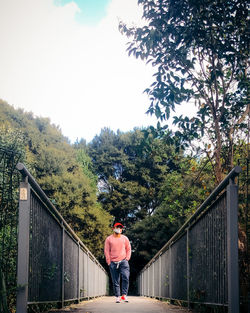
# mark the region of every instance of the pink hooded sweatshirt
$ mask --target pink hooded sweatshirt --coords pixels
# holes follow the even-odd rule
[[[116,237],[113,235],[111,235],[106,238],[105,243],[104,252],[106,259],[107,264],[110,265],[111,262],[117,262],[122,260],[125,259],[129,262],[131,255],[131,246],[129,240],[126,236],[122,235],[120,237]]]

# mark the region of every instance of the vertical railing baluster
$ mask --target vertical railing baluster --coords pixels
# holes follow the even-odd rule
[[[145,271],[143,271],[143,294],[141,295],[145,296],[145,289],[146,291],[145,282],[146,284],[145,275]]]
[[[64,305],[64,277],[65,279],[64,274],[65,274],[64,271],[64,254],[65,238],[65,229],[63,223],[64,222],[61,222],[62,228],[62,246],[61,244],[62,248],[62,267],[61,284],[61,307],[65,306]]]
[[[20,182],[19,205],[18,233],[18,252],[17,275],[17,296],[16,313],[27,313],[28,293],[28,283],[29,275],[28,277],[29,269],[29,248],[30,226],[30,186],[28,183],[26,177],[25,182]]]
[[[145,296],[145,280],[146,282],[145,277],[145,271],[143,271],[143,294],[141,295]]]
[[[78,299],[78,303],[80,303],[80,244],[78,240],[78,288],[77,286],[78,295],[77,293]]]
[[[144,272],[145,271],[141,272],[140,276],[141,274],[141,283],[142,281],[140,296],[144,296],[144,280],[143,275],[144,277]]]
[[[147,268],[148,276],[148,282],[147,280],[148,290],[147,295],[149,298],[149,280],[150,282],[149,273],[149,267]]]
[[[239,313],[239,281],[238,248],[238,186],[230,179],[230,183],[227,187],[227,240],[228,276],[228,313]]]
[[[159,295],[160,299],[162,296],[161,292],[162,294],[161,288],[162,282],[161,271],[162,273],[161,265],[162,253],[159,257]]]
[[[87,295],[88,301],[90,296],[89,287],[90,289],[89,280],[89,253],[87,253]]]
[[[154,298],[155,294],[155,261],[153,261],[152,270],[152,279],[153,283],[152,290],[152,295]]]
[[[144,296],[144,272],[145,271],[141,272],[142,282],[141,294],[139,295]]]
[[[186,252],[187,260],[187,298],[188,308],[190,308],[190,274],[189,257],[189,227],[188,227],[186,232],[187,236]]]
[[[172,291],[173,287],[172,283],[173,285],[172,278],[172,246],[171,244],[169,248],[170,254],[170,266],[169,277],[170,275],[169,280],[169,290],[170,300],[172,300]]]

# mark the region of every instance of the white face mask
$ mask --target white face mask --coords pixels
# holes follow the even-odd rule
[[[122,229],[120,228],[115,228],[114,231],[115,233],[120,234],[122,233]]]

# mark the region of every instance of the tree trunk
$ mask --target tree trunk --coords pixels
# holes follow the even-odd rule
[[[217,145],[216,143],[215,158],[215,176],[218,184],[219,183],[222,181],[223,174],[222,172],[221,155],[221,137],[218,120],[217,120],[216,116],[214,116],[215,128],[216,137]]]

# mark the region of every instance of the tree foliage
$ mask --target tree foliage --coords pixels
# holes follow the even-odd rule
[[[161,201],[157,209],[153,215],[147,217],[134,225],[129,231],[134,243],[136,263],[143,265],[149,261],[159,250],[174,234],[182,225],[186,221],[189,216],[191,216],[210,193],[213,188],[213,183],[209,178],[209,173],[211,169],[208,167],[204,170],[204,165],[208,163],[205,160],[198,162],[194,159],[189,157],[179,157],[175,161],[178,165],[178,170],[174,170],[167,174],[164,183],[162,184],[159,197]]]
[[[7,150],[11,151],[14,153],[12,154],[16,156],[16,161],[20,160],[24,160],[25,156],[25,147],[23,143],[23,134],[18,130],[12,128],[8,125],[2,124],[0,127],[0,147]]]
[[[131,132],[123,133],[119,132],[115,133],[108,129],[103,129],[100,135],[95,137],[93,141],[88,145],[88,150],[99,178],[99,200],[105,210],[112,214],[115,220],[122,222],[126,227],[126,231],[133,245],[132,266],[137,270],[147,262],[166,242],[207,196],[213,188],[213,184],[208,173],[212,170],[207,160],[197,160],[180,152],[176,153],[174,147],[170,145],[162,138],[158,138],[152,127],[146,129],[135,129]]]
[[[0,123],[4,129],[9,129],[3,140],[0,135],[0,144],[6,145],[11,149],[15,147],[23,147],[25,152],[25,164],[62,215],[76,232],[82,240],[96,256],[102,256],[103,252],[103,244],[105,236],[109,234],[110,216],[106,211],[104,211],[97,201],[97,189],[94,185],[95,180],[94,175],[91,171],[91,166],[89,157],[78,149],[70,144],[67,138],[62,135],[59,128],[51,124],[49,119],[34,117],[32,113],[26,113],[22,110],[16,110],[5,102],[0,101]],[[15,141],[13,136],[18,137]]]
[[[182,115],[174,117],[174,124],[178,125],[179,129],[174,135],[182,147],[189,145],[193,140],[198,140],[200,149],[204,141],[203,150],[213,165],[216,181],[221,181],[224,171],[228,172],[233,162],[234,146],[241,135],[241,131],[246,132],[247,128],[245,121],[250,109],[249,100],[249,81],[247,76],[249,43],[247,30],[249,26],[248,15],[248,3],[243,0],[196,0],[139,0],[138,2],[143,8],[143,16],[146,25],[142,27],[129,27],[121,22],[120,31],[132,39],[128,47],[129,53],[148,61],[156,68],[155,79],[150,87],[145,90],[150,97],[151,103],[148,111],[162,121],[168,119],[178,105],[195,105],[197,110],[196,116],[189,118]],[[222,149],[227,151],[225,159]]]
[[[25,155],[25,147],[23,143],[23,137],[21,132],[10,127],[10,125],[6,125],[0,124],[0,206],[0,312],[7,313],[15,305],[16,285],[17,235],[17,215],[19,177],[16,170],[16,164],[21,161],[24,161]]]
[[[89,146],[89,153],[92,158],[95,169],[99,179],[99,189],[100,187],[99,200],[105,209],[118,219],[128,225],[140,220],[154,212],[160,202],[158,195],[162,184],[165,179],[165,175],[169,169],[167,163],[171,153],[171,149],[169,147],[162,145],[160,140],[158,140],[151,135],[148,136],[144,131],[137,129],[127,133],[118,133],[116,134],[108,129],[104,129],[99,136],[96,136]]]

